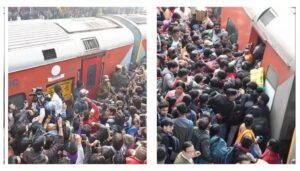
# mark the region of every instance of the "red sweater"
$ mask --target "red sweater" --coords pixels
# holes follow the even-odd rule
[[[280,164],[280,158],[279,154],[272,151],[271,151],[269,147],[268,146],[262,155],[262,159],[269,163],[270,164]]]
[[[98,107],[90,100],[87,100],[88,104],[94,109],[94,113],[93,114],[88,120],[84,121],[83,120],[83,125],[88,124],[91,126],[91,133],[95,133],[97,131],[97,127],[95,126],[96,125],[92,126],[92,122],[98,122],[100,119],[100,111]]]
[[[137,160],[134,156],[129,156],[131,157],[126,157],[126,164],[146,164],[146,161]]]

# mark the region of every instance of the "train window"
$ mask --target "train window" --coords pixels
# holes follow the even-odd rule
[[[227,21],[226,31],[228,32],[228,36],[231,43],[236,43],[238,39],[238,32],[231,18],[229,17]]]
[[[95,84],[96,74],[96,64],[91,65],[89,66],[87,74],[88,74],[87,77],[87,85],[88,89],[94,85]]]
[[[25,93],[19,93],[17,94],[16,94],[12,96],[9,97],[9,101],[13,103],[14,104],[15,104],[17,110],[19,110],[23,108],[24,106],[24,102],[26,99]]]
[[[276,17],[276,13],[275,12],[272,8],[269,8],[263,13],[262,14],[259,18],[260,21],[266,26]]]
[[[85,47],[85,50],[90,50],[99,49],[99,45],[97,39],[94,37],[90,38],[82,39],[83,43]]]
[[[57,56],[55,50],[56,49],[47,49],[49,50],[44,50],[42,51],[44,58],[44,60],[48,60],[52,59],[57,58]]]

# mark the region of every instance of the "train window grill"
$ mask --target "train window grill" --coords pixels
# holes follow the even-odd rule
[[[270,8],[266,10],[259,18],[259,19],[266,27],[276,16],[276,15],[275,11],[271,8]]]
[[[42,51],[44,58],[44,60],[48,60],[57,58],[57,56],[55,50],[56,49],[47,49],[49,50],[44,50]]]
[[[85,50],[90,50],[99,49],[99,45],[97,39],[95,38],[90,38],[86,39],[82,39],[83,43],[85,47]]]

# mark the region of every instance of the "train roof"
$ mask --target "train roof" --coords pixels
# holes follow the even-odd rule
[[[295,60],[295,42],[296,44],[295,35],[296,35],[295,31],[296,25],[295,18],[296,16],[294,8],[270,7],[266,8],[266,7],[249,7],[244,9],[252,21],[254,26],[263,39],[267,41],[273,48],[281,57],[284,62],[294,70],[296,65]]]
[[[123,14],[119,15],[116,15],[128,21],[137,27],[140,31],[143,39],[146,39],[147,35],[147,17],[146,15],[138,14]]]
[[[145,15],[133,14],[130,14],[126,15],[120,15],[123,17],[133,22],[138,25],[145,24],[147,23],[147,19]]]
[[[102,30],[107,29],[120,28],[121,26],[115,22],[111,21],[113,20],[108,20],[104,18],[76,18],[72,19],[68,19],[58,20],[55,22],[68,33],[73,33],[91,31]]]
[[[130,30],[120,23],[116,21],[102,17],[100,18],[76,18],[66,19],[44,20],[30,20],[13,22],[9,22],[8,27],[8,65],[8,71],[13,72],[51,63],[76,57],[83,56],[108,50],[118,47],[126,46],[133,43],[134,38]]]

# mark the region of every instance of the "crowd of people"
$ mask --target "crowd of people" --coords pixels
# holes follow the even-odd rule
[[[268,107],[269,96],[264,91],[264,87],[255,81],[250,79],[250,70],[258,68],[263,56],[263,44],[251,51],[251,46],[242,47],[236,42],[232,42],[231,35],[221,26],[219,18],[214,13],[213,8],[199,9],[184,7],[177,8],[173,7],[163,8],[157,8],[157,105],[157,162],[163,164],[204,164],[265,163],[276,164],[281,163],[280,154],[280,142],[270,136],[270,124],[269,117],[270,111]]]
[[[70,18],[91,17],[99,17],[106,14],[128,14],[145,13],[145,9],[140,7],[126,7],[122,8],[114,7],[101,7],[103,8],[95,7],[10,7],[8,10],[8,20],[11,21],[20,20],[41,19],[51,19]]]
[[[97,92],[97,99],[88,98],[89,92],[83,84],[81,80],[77,80],[77,85],[73,88],[72,98],[69,100],[64,99],[62,87],[57,83],[54,87],[54,93],[51,95],[45,92],[40,88],[34,88],[30,94],[33,98],[24,102],[22,109],[18,110],[13,102],[9,102],[8,126],[9,156],[8,162],[12,164],[120,164],[145,164],[147,161],[147,133],[146,122],[147,118],[146,103],[146,63],[143,62],[129,71],[123,65],[117,65],[114,72],[110,76],[104,75]]]

